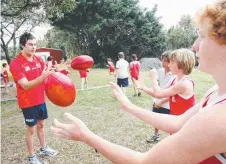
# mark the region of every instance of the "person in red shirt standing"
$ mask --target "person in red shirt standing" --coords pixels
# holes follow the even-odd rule
[[[109,69],[109,73],[110,75],[114,75],[115,71],[115,67],[114,64],[110,58],[108,58],[107,61],[108,65],[107,66]]]
[[[7,67],[7,63],[3,63],[2,65],[3,69],[2,72],[2,76],[4,83],[5,93],[9,92],[7,90],[7,89],[9,82],[8,72]]]
[[[88,89],[88,75],[89,69],[85,69],[87,70],[79,70],[79,72],[81,80],[81,90],[84,90],[84,86],[85,84],[85,88]]]
[[[30,33],[25,32],[24,34],[20,36],[19,42],[21,50],[16,58],[11,61],[10,66],[10,71],[14,80],[16,84],[17,92],[18,105],[22,110],[27,127],[26,134],[26,142],[29,154],[28,161],[29,159],[30,164],[39,164],[41,163],[35,154],[34,149],[33,137],[37,128],[37,133],[40,144],[40,155],[55,156],[58,152],[52,149],[46,145],[45,140],[44,124],[44,120],[48,118],[47,110],[44,98],[44,81],[53,71],[46,67],[44,61],[39,57],[35,55],[36,49],[36,40],[34,36]]]
[[[134,96],[138,96],[136,95],[140,96],[141,94],[141,93],[137,87],[136,86],[134,80],[138,80],[139,79],[140,71],[140,63],[141,62],[137,61],[137,55],[135,54],[133,54],[131,58],[132,58],[132,62],[130,62],[130,74],[133,84],[134,92]]]

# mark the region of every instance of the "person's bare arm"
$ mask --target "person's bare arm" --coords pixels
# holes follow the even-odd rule
[[[152,69],[149,76],[150,76],[152,83],[152,90],[149,89],[149,91],[153,97],[159,98],[163,98],[173,96],[177,94],[182,94],[186,92],[188,87],[187,86],[190,81],[185,81],[174,84],[176,85],[170,86],[168,83],[164,88],[160,88],[158,80],[158,77],[156,69]],[[145,87],[142,89],[146,89]]]
[[[43,71],[43,73],[41,74],[42,75],[33,80],[29,81],[28,81],[26,77],[21,78],[23,79],[18,80],[18,84],[23,88],[26,90],[32,89],[33,88],[41,84],[45,79],[47,77],[54,72],[52,71],[54,70],[45,70],[47,71]]]
[[[202,110],[207,110],[204,112],[199,112],[187,122],[179,132],[165,139],[161,142],[152,148],[146,155],[146,160],[144,161],[149,161],[151,163],[198,163],[208,158],[221,152],[226,152],[226,125],[225,127],[226,122],[225,117],[226,113],[225,108],[226,108],[226,104],[222,105],[216,105]],[[167,154],[167,158],[161,158],[163,154]]]
[[[159,88],[160,87],[155,87],[153,84],[152,88],[153,86],[153,97],[159,98],[163,98],[173,96],[177,94],[181,94],[185,93],[188,89],[189,84],[190,86],[190,81],[185,81],[177,83],[176,84],[167,88],[163,89]]]
[[[178,132],[187,120],[195,114],[197,113],[200,108],[200,104],[197,104],[191,108],[183,114],[179,116],[171,115],[160,114],[158,113],[152,112],[146,109],[141,108],[133,104],[127,105],[123,105],[121,104],[123,109],[127,112],[138,118],[152,126],[156,128],[169,133],[173,133]]]
[[[143,91],[153,97],[155,96],[154,93],[154,92],[153,88],[149,88],[149,87],[144,86],[142,87],[137,88]]]
[[[162,114],[156,113],[150,111],[139,107],[132,103],[124,94],[121,90],[116,84],[111,82],[112,83],[110,83],[113,90],[114,95],[119,102],[122,107],[122,109],[149,124],[157,128],[166,132],[173,133],[174,133],[180,130],[180,129],[187,120],[192,116],[197,113],[201,106],[200,103],[195,105],[183,114],[179,116],[169,115]]]
[[[87,128],[83,122],[70,114],[66,114],[67,119],[73,123],[71,124],[63,124],[57,121],[54,122],[54,126],[52,129],[55,134],[56,135],[63,138],[76,141],[81,141],[96,149],[100,153],[107,158],[112,162],[118,164],[139,164],[162,163],[166,164],[183,163],[198,163],[207,158],[220,152],[226,152],[226,125],[225,127],[226,122],[225,117],[226,113],[225,109],[226,105],[220,105],[222,107],[216,106],[205,113],[201,112],[194,116],[182,127],[180,131],[172,135],[167,137],[163,140],[157,144],[149,151],[145,153],[140,153],[116,144],[114,144],[96,135]],[[163,158],[162,154],[168,154]]]
[[[117,79],[119,70],[117,67],[115,70],[115,76]]]
[[[134,82],[137,88],[138,89],[139,89],[152,96],[154,96],[154,90],[151,88],[145,86],[143,81],[140,79],[139,80],[133,79]]]

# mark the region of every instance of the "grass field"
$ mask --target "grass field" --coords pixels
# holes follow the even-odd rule
[[[152,134],[154,129],[150,126],[121,110],[119,105],[112,95],[111,89],[108,87],[105,88],[81,91],[77,91],[77,97],[75,103],[69,107],[61,108],[56,106],[47,100],[47,105],[49,114],[49,118],[46,122],[46,133],[48,145],[59,151],[59,155],[54,158],[47,157],[42,159],[45,163],[62,164],[105,164],[112,163],[97,153],[91,148],[82,143],[62,140],[54,137],[50,129],[50,127],[54,118],[61,120],[64,112],[70,112],[85,122],[90,129],[100,136],[110,141],[138,151],[144,152],[150,149],[154,144],[148,144],[144,141]],[[25,143],[25,127],[22,113],[18,107],[16,101],[9,101],[1,104],[1,123],[2,127],[1,134],[2,139],[1,142],[2,149],[1,150],[1,162],[5,164],[11,164],[26,163],[27,150]],[[197,102],[201,97],[214,83],[213,79],[209,76],[196,70],[192,73],[192,77],[195,82],[195,91]],[[114,81],[113,76],[108,75],[108,71],[105,69],[92,69],[89,75],[89,86],[91,87],[107,85],[109,81]],[[152,105],[152,98],[146,94],[142,93],[141,97],[132,97],[133,91],[130,86],[127,93],[131,101],[139,106],[149,110]],[[72,71],[70,76],[75,83],[77,88],[80,88],[80,82],[79,75],[76,71]],[[150,85],[148,77],[148,72],[142,72],[141,77],[145,80],[145,84]],[[36,135],[35,137],[35,144],[36,152],[38,152],[39,144]],[[161,132],[162,137],[166,137],[168,134]]]

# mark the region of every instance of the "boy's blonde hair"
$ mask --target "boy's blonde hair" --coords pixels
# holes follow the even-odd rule
[[[184,74],[189,75],[192,71],[195,65],[195,54],[190,50],[183,48],[182,49],[178,49],[171,52],[169,56],[170,60],[170,61],[174,61],[177,62],[178,68],[183,70]]]

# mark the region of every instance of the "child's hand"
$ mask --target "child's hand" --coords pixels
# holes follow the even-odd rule
[[[162,102],[160,101],[157,103],[155,103],[154,107],[158,109],[159,108],[162,106]]]
[[[89,131],[90,132],[86,125],[79,119],[72,115],[68,113],[65,113],[64,116],[66,120],[70,122],[71,123],[62,123],[55,119],[52,127],[51,128],[54,134],[59,137],[62,138],[69,140],[79,141],[83,141],[84,139],[85,133],[86,135]]]
[[[121,104],[122,108],[126,110],[127,109],[132,105],[133,105],[130,100],[126,97],[121,88],[116,84],[112,82],[109,82],[109,83],[111,86],[113,90],[113,93],[116,98],[119,102]]]
[[[156,78],[157,80],[158,76],[157,71],[154,67],[150,72],[150,74],[149,75],[151,79]]]

